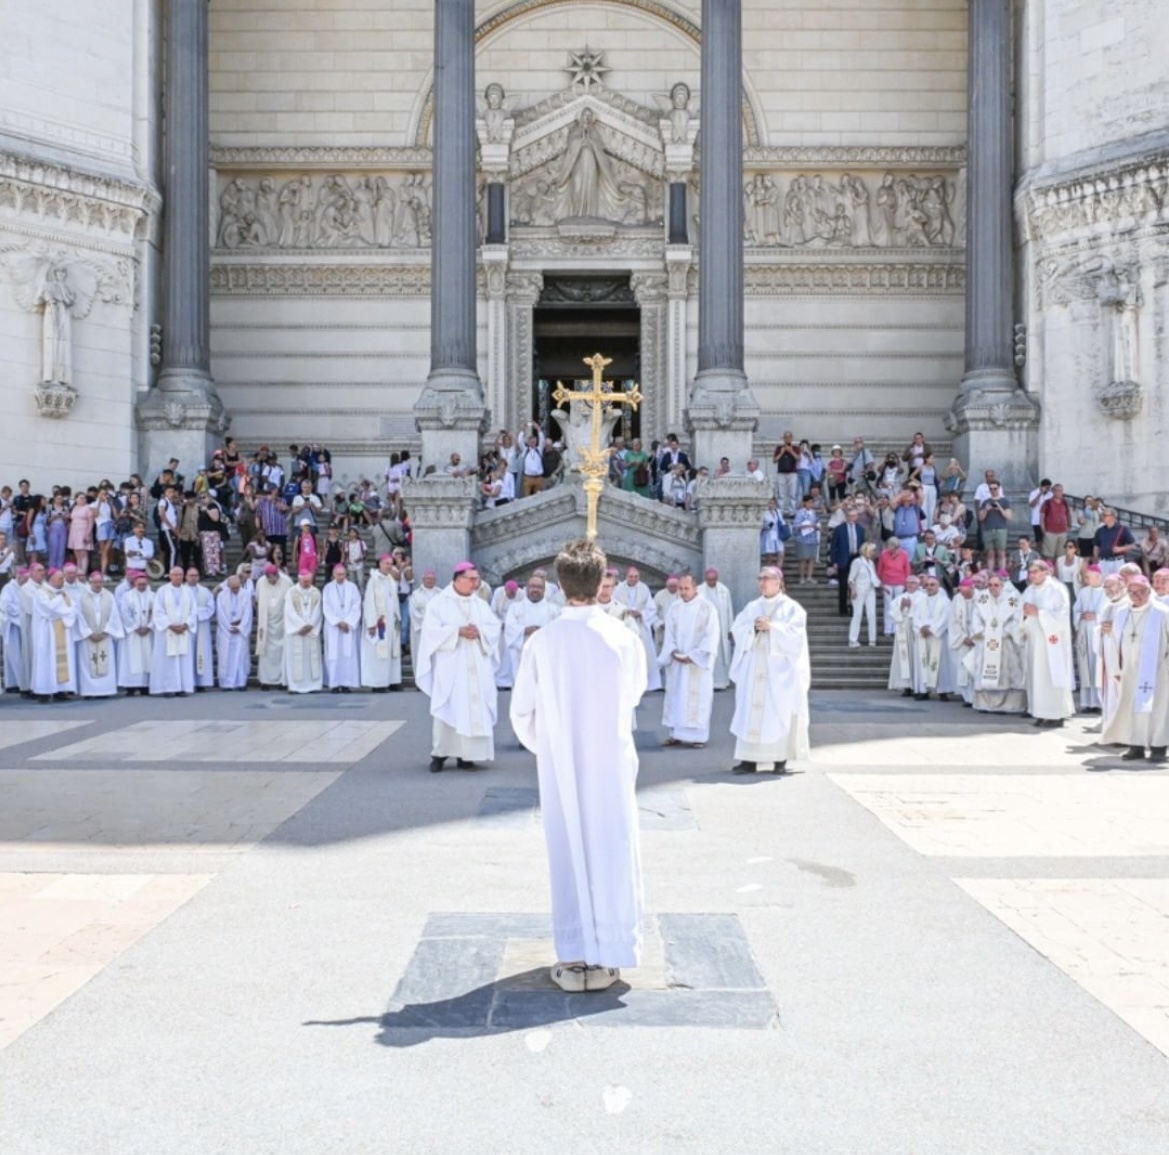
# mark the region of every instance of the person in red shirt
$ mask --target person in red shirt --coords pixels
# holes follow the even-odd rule
[[[1072,528],[1072,513],[1071,508],[1064,495],[1064,487],[1060,484],[1054,484],[1051,496],[1042,506],[1040,512],[1040,523],[1043,533],[1041,549],[1043,556],[1049,560],[1054,561],[1062,556],[1065,542]]]
[[[887,542],[877,561],[877,573],[884,596],[884,634],[890,636],[896,631],[890,610],[892,605],[902,594],[911,570],[910,556],[896,537],[890,537]]]

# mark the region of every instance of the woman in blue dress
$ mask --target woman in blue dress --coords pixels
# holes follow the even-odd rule
[[[64,498],[60,493],[52,497],[52,503],[46,511],[47,527],[47,550],[48,554],[47,569],[60,569],[65,563],[69,522],[69,513],[64,504]]]
[[[44,495],[37,495],[26,514],[28,527],[28,536],[26,540],[26,553],[29,563],[43,561],[48,550],[47,533],[47,503]]]

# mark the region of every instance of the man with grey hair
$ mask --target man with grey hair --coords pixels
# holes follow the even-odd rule
[[[713,603],[698,595],[698,588],[693,574],[685,571],[677,577],[678,597],[667,609],[662,647],[657,660],[662,669],[665,694],[663,705],[663,725],[669,732],[663,746],[687,745],[693,748],[703,748],[708,740],[713,696],[713,673],[721,633],[718,610]]]

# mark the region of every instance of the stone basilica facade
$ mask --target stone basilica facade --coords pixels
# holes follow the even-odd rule
[[[584,375],[580,357],[605,351],[617,380],[638,380],[646,401],[631,430],[647,440],[677,430],[704,456],[764,449],[785,427],[818,441],[901,441],[919,428],[975,470],[997,465],[1017,486],[1042,473],[1151,512],[1167,502],[1156,475],[1169,395],[1169,87],[1163,83],[1169,31],[1154,0],[279,0],[62,0],[50,6],[16,2],[0,85],[0,455],[6,478],[78,481],[154,468],[173,451],[191,463],[228,428],[244,446],[322,440],[346,478],[379,472],[389,451],[409,445],[430,460],[454,447],[473,452],[479,432],[545,417],[554,380]]]

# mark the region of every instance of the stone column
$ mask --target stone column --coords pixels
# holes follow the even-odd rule
[[[697,463],[716,464],[720,456],[729,456],[736,470],[744,470],[759,412],[744,370],[744,312],[742,141],[742,0],[702,0],[701,123],[701,213],[699,227],[699,324],[698,371],[691,393],[687,424],[692,433],[692,457]]]
[[[1037,408],[1020,387],[1013,362],[1013,136],[1011,78],[1012,45],[1011,0],[969,0],[968,111],[968,177],[966,207],[966,254],[967,260],[965,370],[948,424],[954,435],[956,453],[973,479],[980,480],[984,469],[995,468],[1009,490],[1029,486],[1035,447]]]
[[[698,491],[698,519],[702,534],[704,568],[714,567],[719,570],[720,578],[730,589],[734,606],[741,607],[759,594],[756,583],[759,569],[759,527],[772,494],[768,483],[755,481],[744,475],[709,479]]]
[[[423,466],[441,465],[456,451],[467,461],[478,461],[479,438],[487,421],[477,363],[477,304],[476,263],[477,251],[474,68],[474,0],[435,0],[435,49],[431,325],[431,369],[414,411],[421,437]]]
[[[142,438],[142,472],[149,476],[174,455],[189,478],[207,462],[213,443],[230,425],[210,374],[210,174],[208,88],[208,0],[170,0],[166,21],[164,221],[163,233],[165,310],[162,327],[162,363],[156,386],[140,401],[138,415]]]
[[[507,409],[506,398],[509,360],[508,355],[506,289],[508,254],[507,246],[486,244],[481,251],[486,277],[486,376],[485,387],[486,397],[497,428],[505,426]]]

